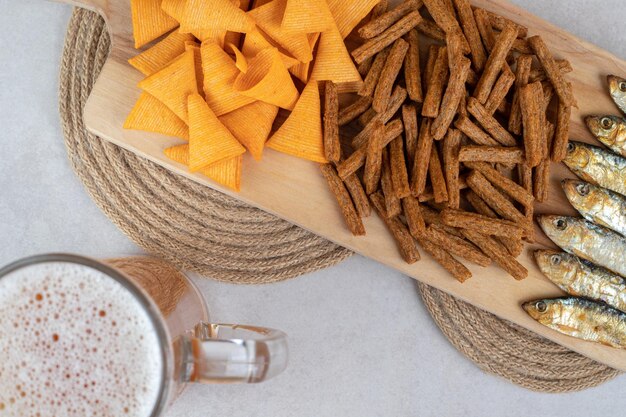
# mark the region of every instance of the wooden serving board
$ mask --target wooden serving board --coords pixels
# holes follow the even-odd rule
[[[521,303],[532,299],[562,295],[559,289],[546,279],[537,268],[532,258],[532,249],[540,244],[553,246],[539,231],[538,245],[526,249],[520,260],[529,270],[529,277],[519,283],[497,267],[481,268],[468,263],[474,277],[463,284],[458,282],[421,250],[422,261],[409,266],[400,258],[396,245],[380,219],[373,215],[365,220],[367,237],[355,237],[347,230],[334,197],[330,192],[316,164],[266,149],[262,162],[257,162],[247,155],[244,162],[241,193],[235,193],[212,182],[203,176],[189,173],[184,166],[172,162],[163,155],[164,148],[183,142],[174,138],[123,129],[124,120],[140,94],[136,86],[143,76],[127,64],[127,59],[137,53],[132,46],[132,31],[129,0],[61,0],[97,11],[105,17],[112,36],[112,51],[86,105],[84,117],[88,129],[95,134],[173,171],[276,215],[356,252],[385,264],[416,279],[533,331],[575,351],[626,372],[626,350],[615,349],[561,335],[540,325],[528,317],[520,307]],[[529,33],[543,36],[555,57],[569,59],[575,71],[566,77],[572,82],[580,108],[573,111],[571,138],[594,142],[582,121],[583,116],[591,114],[618,114],[618,110],[609,98],[605,78],[608,73],[626,75],[626,62],[587,42],[583,41],[503,0],[473,0],[473,4],[498,13],[528,27]],[[553,164],[550,201],[537,207],[537,213],[574,213],[560,188],[559,181],[566,176],[572,176],[564,166]]]

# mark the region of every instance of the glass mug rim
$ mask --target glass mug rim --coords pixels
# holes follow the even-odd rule
[[[136,284],[125,274],[117,269],[95,259],[79,255],[63,253],[50,253],[28,256],[12,262],[0,268],[0,280],[9,274],[23,268],[38,264],[59,262],[81,265],[94,269],[113,279],[125,288],[136,300],[148,316],[158,337],[162,366],[160,374],[160,385],[157,399],[149,416],[156,417],[162,415],[169,403],[169,395],[172,383],[168,376],[174,367],[173,360],[173,349],[169,332],[159,309],[151,298],[141,287]]]

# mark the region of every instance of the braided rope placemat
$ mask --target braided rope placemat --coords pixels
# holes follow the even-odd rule
[[[67,31],[61,66],[59,106],[66,144],[71,165],[92,198],[108,217],[129,237],[148,252],[165,259],[180,267],[226,282],[252,284],[276,282],[334,265],[350,256],[352,252],[278,218],[211,189],[179,176],[87,132],[82,119],[83,107],[110,50],[110,40],[103,21],[97,14],[81,9],[75,9]],[[570,392],[598,385],[618,375],[618,371],[595,362],[428,286],[419,283],[420,292],[427,308],[444,334],[456,348],[485,371],[498,375],[529,389],[548,392]]]

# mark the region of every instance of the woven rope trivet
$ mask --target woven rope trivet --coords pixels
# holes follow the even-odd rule
[[[236,283],[268,283],[290,278],[336,264],[350,256],[351,252],[273,216],[179,176],[96,137],[86,131],[82,118],[83,107],[109,51],[109,37],[102,19],[95,14],[76,8],[69,24],[62,61],[60,79],[60,111],[68,153],[73,168],[96,203],[119,228],[145,250],[178,266],[219,280]],[[485,371],[501,376],[517,384],[533,390],[552,392],[574,391],[598,385],[618,375],[618,371],[595,362],[432,288],[420,284],[420,292],[429,311],[445,335],[455,347]]]

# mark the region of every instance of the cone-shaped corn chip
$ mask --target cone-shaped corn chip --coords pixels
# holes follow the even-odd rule
[[[297,78],[301,80],[304,84],[308,83],[310,72],[311,67],[314,61],[304,63],[300,63],[290,68],[289,67],[289,72]],[[306,36],[310,39],[309,40],[312,50],[314,50],[316,44],[321,34],[319,33],[310,33]]]
[[[184,121],[177,116],[166,106],[157,99],[147,93],[143,92],[140,96],[127,118],[124,125],[125,129],[139,130],[158,133],[181,138],[189,140],[189,131],[187,126]]]
[[[342,38],[336,26],[333,25],[328,31],[322,33],[320,38],[315,61],[312,72],[311,78],[318,81],[329,80],[339,85],[346,83],[351,83],[360,84],[362,79],[346,48]]]
[[[261,160],[263,149],[266,141],[269,136],[274,121],[278,112],[278,107],[261,101],[255,102],[222,116],[218,118],[240,143],[244,145],[256,160]]]
[[[137,85],[142,89],[150,94],[159,100],[169,108],[180,118],[186,123],[188,123],[187,107],[187,96],[193,93],[197,93],[197,86],[195,74],[195,68],[194,55],[193,51],[187,51],[164,68],[144,79]]]
[[[269,48],[259,52],[255,57],[249,60],[247,74],[240,73],[236,79],[234,85],[234,89],[243,95],[275,105],[292,111],[298,99],[298,92],[287,69],[283,65],[279,52],[276,48]]]
[[[307,33],[322,32],[328,29],[334,23],[332,15],[325,0],[287,0],[286,6],[282,20],[282,29],[286,31],[301,33]]]
[[[192,34],[201,41],[209,40],[217,43],[223,47],[225,38],[227,31],[222,28],[211,27],[206,29],[188,30],[184,30],[184,32]],[[161,8],[168,14],[180,23],[183,19],[184,13],[187,0],[162,0]],[[236,6],[238,5],[238,0],[229,0]]]
[[[242,49],[242,53],[249,59],[257,55],[257,53],[264,49],[275,47],[279,50],[283,63],[287,69],[299,64],[298,60],[286,54],[286,51],[281,51],[280,46],[272,42],[260,29],[257,28],[246,34]]]
[[[210,42],[203,42],[201,47],[202,65],[204,77],[204,88],[205,98],[209,106],[216,115],[220,116],[251,103],[256,99],[239,94],[234,88],[234,83],[240,72],[231,57],[221,48],[217,44]]]
[[[185,43],[185,50],[188,51],[190,50],[193,51],[194,57],[194,62],[196,78],[198,93],[202,95],[204,94],[203,83],[203,75],[201,54],[200,47],[195,41]]]
[[[242,156],[240,155],[235,157],[216,162],[207,167],[200,169],[198,172],[219,183],[240,192]],[[175,146],[165,149],[164,154],[169,158],[188,167],[189,161],[189,144],[184,144]]]
[[[232,43],[239,48],[241,47],[242,33],[228,31],[224,40],[224,44]],[[249,11],[250,5],[250,0],[239,0],[239,8],[245,12]]]
[[[318,85],[315,80],[311,80],[304,89],[301,96],[290,115],[274,135],[267,141],[267,146],[275,150],[298,157],[322,163],[326,163],[327,161],[324,155],[322,125],[320,107],[320,99]]]
[[[287,0],[273,0],[273,1],[260,7],[251,10],[248,14],[253,17],[259,27],[273,40],[281,46],[300,62],[309,62],[313,59],[312,53],[308,39],[305,33],[288,31],[283,29],[281,25],[284,12]]]
[[[232,51],[235,56],[235,65],[239,70],[240,72],[245,73],[247,72],[248,68],[247,58],[243,55],[243,54],[234,44],[230,43],[226,45],[228,50]]]
[[[189,34],[181,34],[179,30],[175,30],[162,40],[150,48],[128,60],[129,64],[147,76],[152,74],[161,69],[185,51],[185,41],[193,41],[193,36]]]
[[[369,14],[372,9],[380,0],[326,0],[331,11],[337,26],[343,38],[347,37],[350,32]]]
[[[135,48],[139,48],[173,29],[178,25],[177,21],[167,14],[161,9],[160,0],[131,0],[131,11]]]
[[[253,18],[239,8],[239,4],[229,0],[187,0],[181,21],[180,22],[182,32],[188,32],[200,30],[215,29],[219,29],[245,33],[253,29],[255,24]]]
[[[199,94],[193,94],[188,97],[189,115],[189,136],[190,154],[189,167],[191,171],[196,171],[211,164],[220,160],[237,156],[244,153],[245,149],[215,115],[204,100]]]

